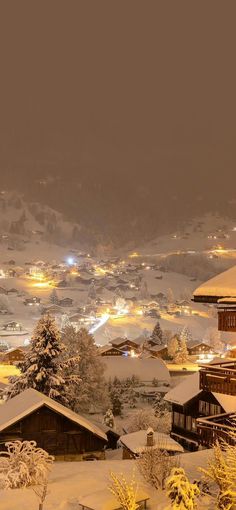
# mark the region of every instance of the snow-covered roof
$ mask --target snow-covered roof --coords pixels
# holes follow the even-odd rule
[[[95,435],[107,441],[107,436],[100,428],[93,424],[88,420],[59,403],[37,391],[36,389],[29,388],[6,402],[0,406],[0,431],[2,431],[13,424],[41,407],[45,405],[49,408],[60,414],[89,431]]]
[[[219,297],[217,298],[224,297],[236,297],[236,266],[233,267],[223,272],[204,283],[200,286],[193,292],[194,296],[204,296]]]
[[[164,399],[171,403],[175,403],[180,405],[184,405],[202,391],[199,388],[199,373],[198,372],[186,377],[181,383],[172,389],[165,395]]]
[[[120,443],[126,447],[132,452],[136,454],[142,453],[147,447],[147,430],[141,430],[123,435],[119,439]],[[154,444],[153,448],[157,448],[169,451],[179,452],[183,452],[183,447],[167,434],[156,432],[155,431],[153,435],[154,439]]]
[[[110,494],[108,490],[100,490],[86,496],[79,500],[80,505],[83,509],[94,510],[119,510],[120,504],[116,498]],[[145,491],[138,489],[136,495],[136,502],[140,502],[150,500],[149,495]]]
[[[112,356],[103,358],[105,366],[105,378],[107,379],[117,377],[120,379],[125,379],[134,375],[140,378],[141,381],[151,381],[155,378],[160,381],[170,381],[170,376],[169,371],[164,361],[160,358],[143,358],[127,356],[118,356],[120,357]]]
[[[186,404],[195,397],[203,391],[200,387],[199,379],[200,379],[198,371],[192,375],[187,377],[178,385],[167,393],[163,399],[169,402],[184,406]],[[226,413],[236,411],[236,396],[228,395],[221,393],[212,392],[212,394],[216,399]]]

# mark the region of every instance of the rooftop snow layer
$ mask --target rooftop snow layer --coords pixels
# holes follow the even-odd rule
[[[205,296],[228,297],[232,297],[236,296],[236,266],[233,267],[214,277],[204,283],[196,289],[193,293],[194,296]]]
[[[140,378],[141,381],[151,381],[155,378],[160,381],[170,381],[170,375],[167,367],[163,360],[159,358],[149,358],[145,359],[136,357],[126,356],[112,356],[110,357],[104,357],[103,361],[105,365],[105,378],[107,379],[117,377],[120,379],[125,379],[134,375]]]
[[[123,435],[120,437],[119,441],[125,446],[132,452],[136,454],[141,453],[147,448],[147,430],[139,430],[139,431]],[[183,452],[183,447],[168,435],[163,433],[154,432],[154,448],[164,449],[165,450],[175,452]]]
[[[164,398],[167,402],[178,404],[182,406],[186,404],[196,396],[202,392],[200,388],[199,379],[199,372],[197,372],[192,375],[188,377],[178,385],[167,393]],[[226,413],[236,411],[236,396],[230,395],[226,395],[222,393],[211,392]]]

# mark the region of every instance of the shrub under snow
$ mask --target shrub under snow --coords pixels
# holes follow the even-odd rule
[[[9,489],[22,488],[30,486],[39,485],[44,486],[47,482],[48,475],[54,458],[41,448],[38,448],[35,441],[22,441],[17,440],[17,441],[6,443],[7,451],[0,453],[0,474],[1,488]]]

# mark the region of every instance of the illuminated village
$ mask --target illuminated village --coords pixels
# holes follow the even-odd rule
[[[236,2],[116,1],[53,0],[42,2],[13,0],[1,3],[0,158],[0,510],[236,510],[236,241],[235,46]]]

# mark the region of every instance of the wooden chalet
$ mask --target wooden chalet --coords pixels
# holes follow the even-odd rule
[[[189,355],[197,356],[201,354],[207,354],[211,352],[211,348],[209,345],[202,341],[193,340],[193,341],[188,342],[187,347],[187,348]]]
[[[168,357],[168,350],[167,346],[154,344],[154,346],[152,342],[152,345],[148,346],[145,347],[145,351],[149,353],[150,356],[154,358],[158,358],[167,359]],[[149,345],[149,342],[148,343]]]
[[[163,433],[155,432],[150,428],[149,429],[125,434],[120,437],[119,442],[122,447],[123,459],[136,459],[142,456],[142,453],[146,451],[149,448],[157,448],[170,453],[170,454],[183,453],[183,448],[181,445],[168,435]]]
[[[193,299],[195,302],[210,303],[216,303],[218,310],[218,327],[219,331],[232,332],[236,332],[236,265],[228,270],[220,274],[204,283],[194,291],[194,295]]]
[[[29,306],[35,305],[39,305],[41,301],[41,298],[35,296],[31,296],[33,297],[27,298],[24,300],[24,305]]]
[[[1,353],[0,360],[1,363],[4,364],[13,365],[16,363],[23,361],[25,358],[25,354],[21,348],[11,348],[13,349],[9,349],[7,352]]]
[[[4,450],[6,441],[23,440],[35,440],[38,446],[44,449],[50,454],[54,455],[57,460],[85,460],[100,459],[104,458],[104,448],[107,443],[107,436],[100,428],[85,418],[37,391],[30,388],[9,400],[0,406],[0,450]]]
[[[59,301],[59,305],[63,307],[67,307],[67,306],[69,307],[73,305],[73,299],[68,297],[66,297],[64,298]]]
[[[139,350],[139,344],[134,340],[130,340],[126,338],[117,338],[115,339],[110,341],[111,345],[116,348],[124,352],[129,352],[133,351],[135,352]]]
[[[124,352],[117,348],[118,347],[114,347],[111,345],[106,345],[99,348],[98,353],[98,355],[103,356],[120,356],[124,355]]]
[[[193,450],[197,450],[200,444],[206,445],[206,440],[204,435],[204,443],[202,440],[201,428],[200,424],[202,419],[211,417],[214,424],[214,418],[225,413],[234,413],[236,410],[236,400],[234,390],[234,381],[230,380],[232,385],[230,391],[228,386],[229,367],[225,367],[224,373],[223,362],[217,371],[217,365],[212,365],[202,367],[200,371],[188,377],[176,387],[169,391],[164,399],[172,404],[172,423],[171,436],[179,441],[186,449]],[[207,446],[210,447],[217,435],[211,437],[209,433]]]

